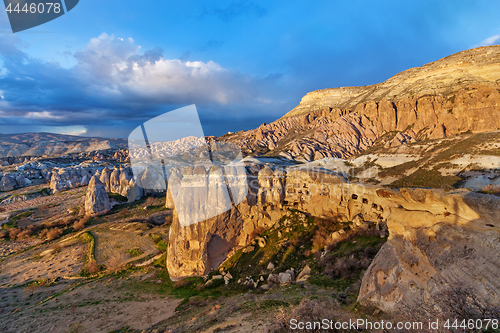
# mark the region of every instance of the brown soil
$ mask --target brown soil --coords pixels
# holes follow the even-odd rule
[[[128,262],[138,260],[155,254],[159,251],[149,236],[150,233],[158,232],[162,228],[157,228],[149,229],[147,225],[143,223],[120,223],[108,223],[100,225],[92,229],[91,231],[95,238],[96,242],[95,258],[99,264],[103,264],[109,268],[116,268]],[[129,251],[136,248],[141,254],[137,256],[131,256]]]
[[[86,246],[77,240],[64,243],[55,243],[51,245],[47,245],[21,253],[10,258],[0,264],[0,287],[19,285],[34,281],[36,281],[75,276],[81,272],[85,257],[85,250]]]
[[[128,327],[139,330],[145,329],[158,322],[166,319],[173,315],[180,300],[157,295],[147,294],[132,291],[126,292],[120,288],[124,281],[120,279],[101,279],[93,282],[64,281],[48,287],[41,286],[33,290],[26,288],[0,288],[0,331],[5,333],[16,332],[54,332],[58,333],[75,332],[107,332]],[[142,273],[132,279],[140,278]]]

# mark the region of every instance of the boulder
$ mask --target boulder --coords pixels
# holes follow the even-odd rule
[[[5,175],[4,175],[0,181],[0,191],[9,191],[13,190],[15,186],[17,186],[16,180],[11,176],[7,174]]]
[[[293,280],[292,275],[290,273],[286,272],[284,273],[279,273],[278,280],[279,278],[279,284],[282,285],[291,283]]]
[[[307,264],[302,270],[297,277],[296,281],[299,282],[306,282],[309,277],[311,273],[311,270],[309,266]]]
[[[267,279],[268,283],[271,284],[278,284],[280,283],[280,279],[278,275],[274,274],[269,274],[269,275]]]
[[[131,179],[129,183],[128,187],[125,192],[125,197],[127,197],[129,203],[137,200],[141,198],[143,194],[143,190],[139,187],[133,179]]]

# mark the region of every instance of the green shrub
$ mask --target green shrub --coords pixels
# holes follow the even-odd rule
[[[119,194],[115,193],[108,193],[108,194],[110,201],[113,200],[114,200],[120,203],[128,202],[128,199],[125,197]]]

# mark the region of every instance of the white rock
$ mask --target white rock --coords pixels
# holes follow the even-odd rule
[[[279,273],[279,284],[284,285],[292,282],[292,276],[288,273]]]

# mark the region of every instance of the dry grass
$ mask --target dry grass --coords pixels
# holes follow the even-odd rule
[[[17,239],[25,239],[29,238],[32,234],[32,231],[29,229],[24,229],[24,230],[20,232],[17,236]]]
[[[91,260],[85,265],[84,270],[90,274],[95,274],[99,272],[99,266],[95,260]]]
[[[62,234],[63,233],[61,229],[57,228],[53,228],[47,232],[46,239],[50,241],[55,239],[59,238]]]
[[[50,248],[53,252],[53,253],[57,253],[61,251],[65,246],[59,243],[55,243],[57,244],[53,244]]]
[[[61,222],[60,221],[60,225],[62,225],[67,226],[72,224],[75,223],[76,219],[77,218],[70,216],[66,216],[68,217],[63,218]]]
[[[12,228],[9,232],[9,237],[10,239],[14,239],[18,237],[17,236],[21,233],[21,229],[17,228],[13,229]]]
[[[313,239],[313,249],[312,247],[313,252],[323,250],[325,246],[333,245],[333,240],[331,235],[337,228],[338,223],[333,223],[329,220],[321,219],[317,218],[315,221],[316,224]]]
[[[320,322],[324,319],[327,318],[334,321],[345,321],[349,322],[350,319],[354,321],[357,319],[352,314],[346,311],[342,310],[337,302],[331,299],[314,299],[304,298],[292,312],[286,310],[282,308],[278,309],[274,323],[269,330],[270,333],[287,332],[297,332],[290,327],[290,320],[295,319],[299,322]],[[300,330],[302,332],[337,332],[337,330],[325,330],[321,328]],[[358,332],[355,330],[344,330],[341,332]]]
[[[123,266],[123,264],[126,260],[127,259],[124,253],[116,253],[107,263],[106,268],[107,266],[108,271],[115,273],[119,272]]]
[[[174,288],[179,288],[188,286],[194,283],[192,282],[194,281],[187,279],[184,279],[176,281],[173,285]]]
[[[149,207],[155,205],[156,201],[155,198],[151,197],[148,197],[145,202],[144,205],[144,206]]]
[[[72,226],[75,231],[79,231],[84,229],[89,220],[89,217],[85,217],[81,219],[75,222],[74,222],[73,226]]]
[[[5,230],[0,230],[0,239],[4,239],[8,237],[9,235],[9,231]]]

